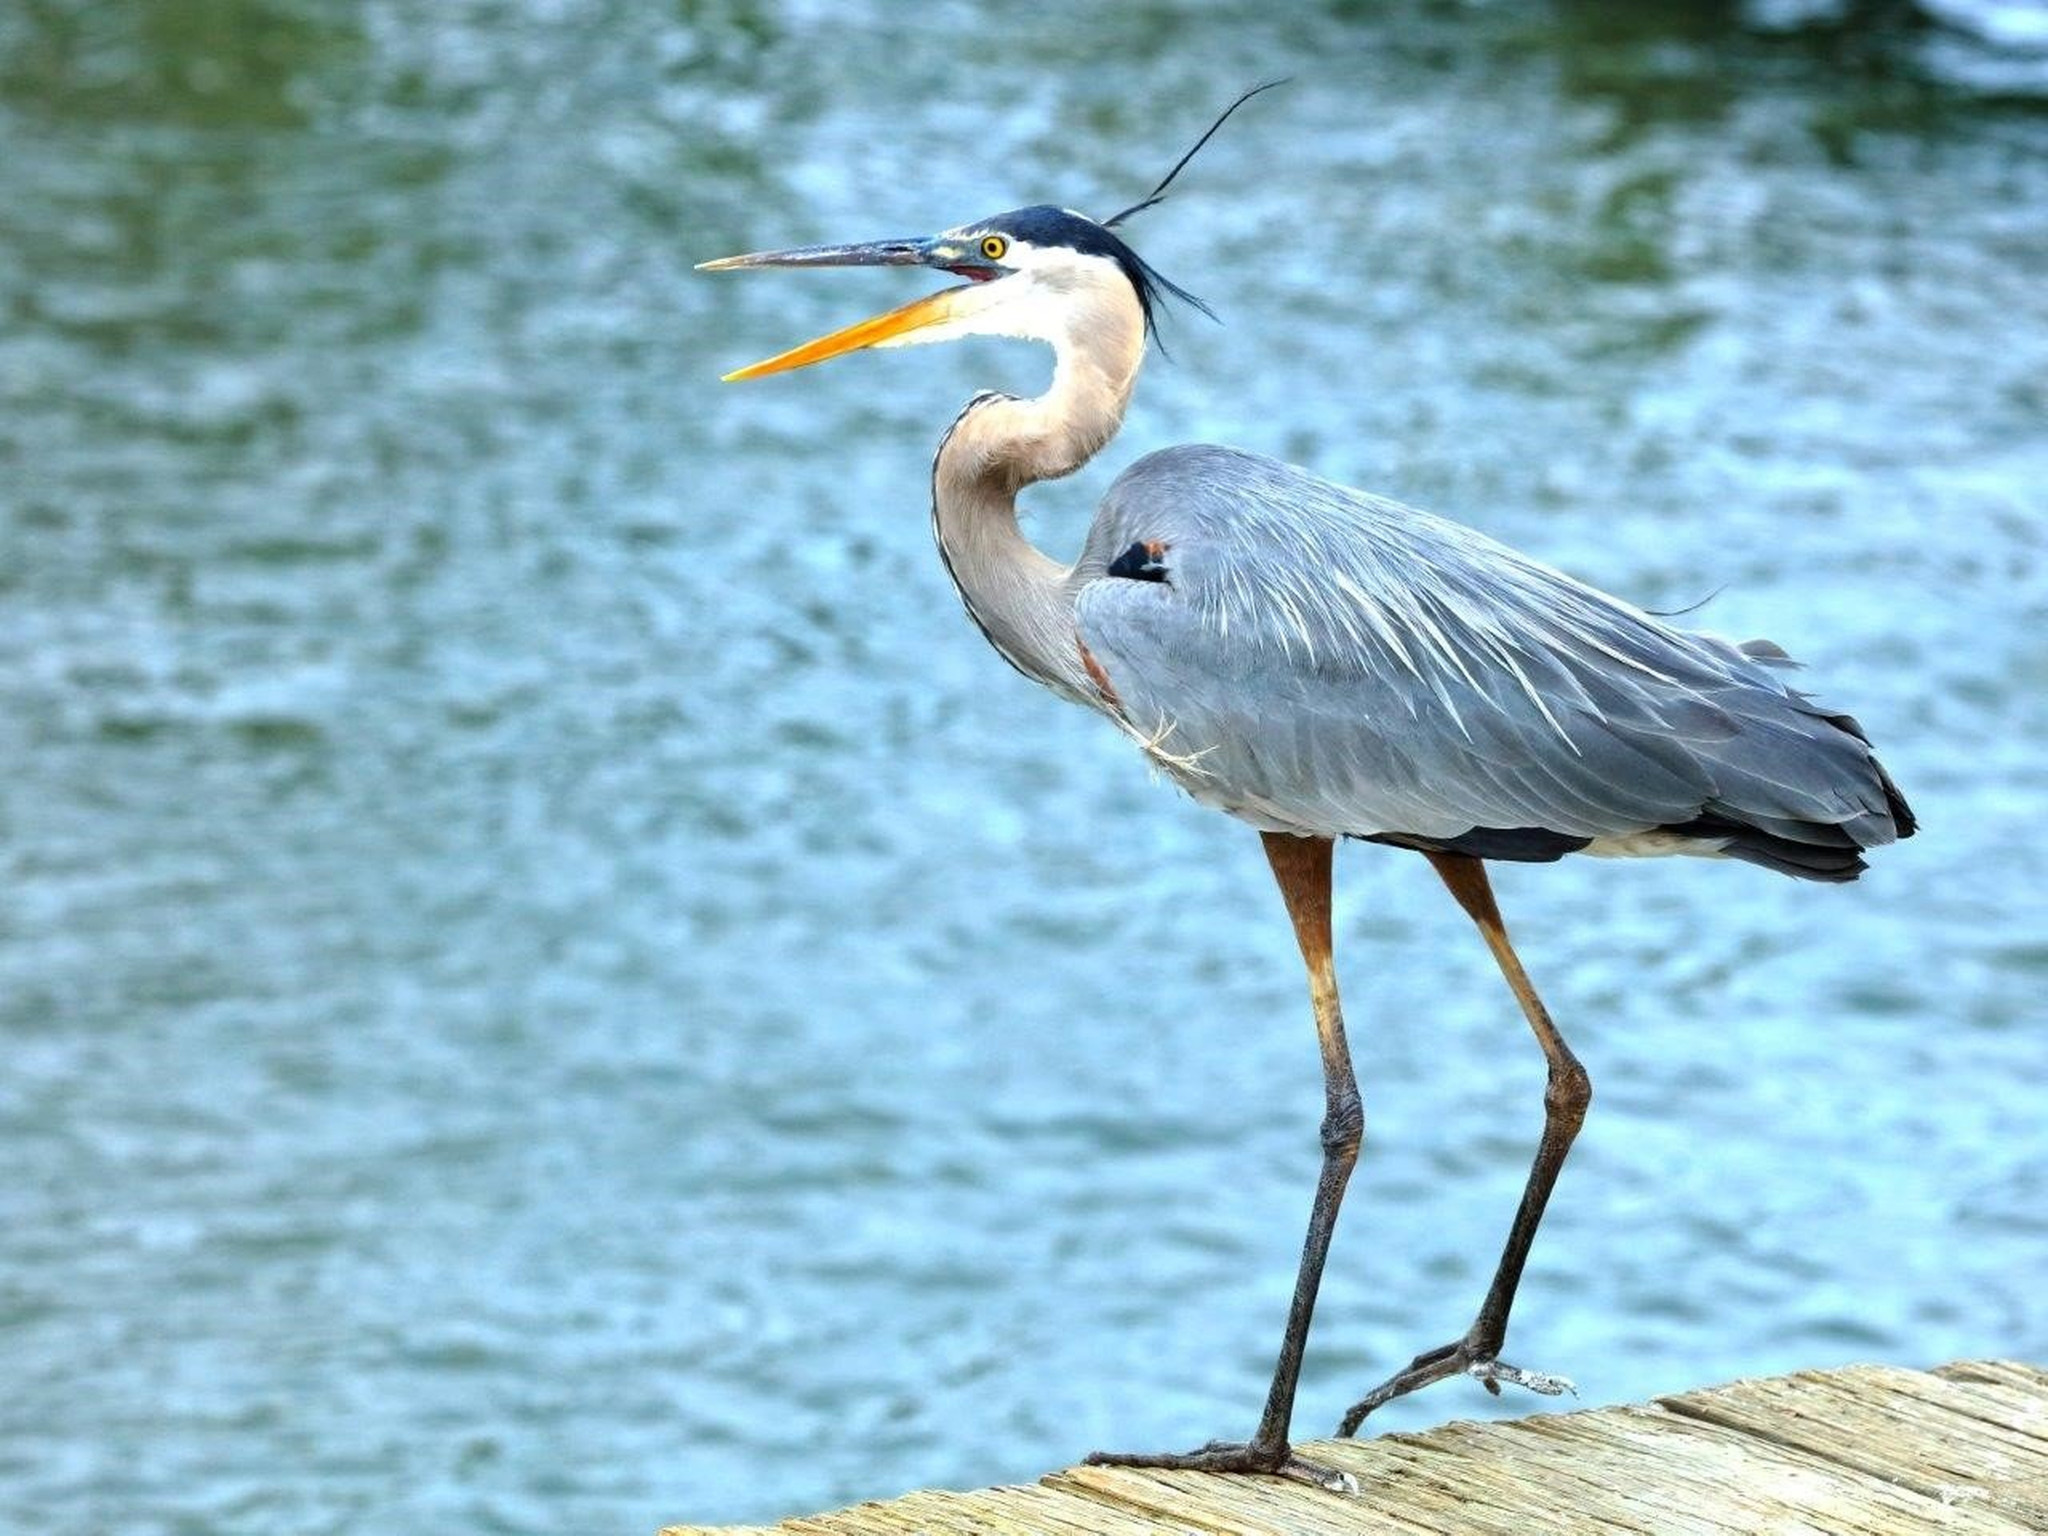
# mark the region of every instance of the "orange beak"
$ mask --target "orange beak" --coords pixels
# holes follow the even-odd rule
[[[946,321],[954,316],[957,296],[968,290],[963,286],[943,290],[833,332],[772,357],[723,375],[722,382],[737,382],[804,367],[859,349],[889,345],[908,334]]]

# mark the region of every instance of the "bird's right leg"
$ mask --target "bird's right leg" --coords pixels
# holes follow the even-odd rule
[[[1460,854],[1431,853],[1426,854],[1442,880],[1481,932],[1543,1050],[1548,1065],[1544,1129],[1507,1242],[1479,1313],[1464,1338],[1422,1354],[1351,1408],[1340,1423],[1338,1435],[1352,1436],[1369,1413],[1395,1398],[1455,1374],[1471,1375],[1497,1395],[1503,1382],[1552,1396],[1574,1389],[1567,1378],[1514,1368],[1499,1359],[1514,1298],[1532,1243],[1560,1171],[1591,1103],[1590,1077],[1554,1025],[1511,945],[1481,860]]]
[[[1339,1007],[1331,939],[1332,840],[1264,833],[1265,848],[1290,915],[1307,968],[1324,1073],[1327,1106],[1321,1132],[1323,1160],[1283,1340],[1264,1411],[1251,1441],[1242,1444],[1216,1443],[1195,1452],[1175,1454],[1092,1453],[1088,1464],[1234,1472],[1271,1472],[1332,1488],[1352,1488],[1350,1475],[1299,1459],[1289,1444],[1290,1423],[1303,1354],[1321,1278],[1343,1194],[1359,1150],[1364,1120]]]

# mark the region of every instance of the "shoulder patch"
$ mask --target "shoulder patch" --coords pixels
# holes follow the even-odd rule
[[[1164,558],[1169,546],[1161,541],[1141,541],[1133,544],[1107,566],[1106,575],[1115,578],[1159,582],[1168,581],[1168,573]]]

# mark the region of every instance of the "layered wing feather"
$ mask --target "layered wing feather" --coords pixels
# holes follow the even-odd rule
[[[1462,526],[1247,453],[1193,445],[1155,453],[1133,465],[1111,488],[1073,575],[1079,636],[1108,677],[1125,723],[1192,794],[1266,828],[1450,846],[1478,830],[1539,829],[1571,844],[1670,830],[1734,845],[1739,828],[1853,861],[1854,850],[1892,841],[1911,821],[1853,722],[1829,713],[1780,681],[1784,653],[1681,631]],[[1164,579],[1120,580],[1105,573],[1134,544],[1163,545]]]

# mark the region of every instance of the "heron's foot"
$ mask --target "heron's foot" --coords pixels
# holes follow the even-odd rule
[[[1573,1381],[1563,1376],[1526,1370],[1502,1362],[1491,1351],[1484,1351],[1469,1338],[1418,1355],[1409,1365],[1361,1399],[1344,1415],[1337,1432],[1342,1438],[1354,1435],[1366,1417],[1388,1402],[1448,1377],[1465,1374],[1481,1382],[1491,1394],[1499,1395],[1503,1384],[1518,1386],[1549,1397],[1577,1391]]]
[[[1223,1473],[1264,1473],[1293,1479],[1330,1491],[1357,1494],[1358,1484],[1350,1474],[1303,1459],[1284,1441],[1272,1445],[1232,1443],[1217,1441],[1189,1453],[1145,1454],[1094,1452],[1085,1458],[1086,1465],[1205,1471]]]

